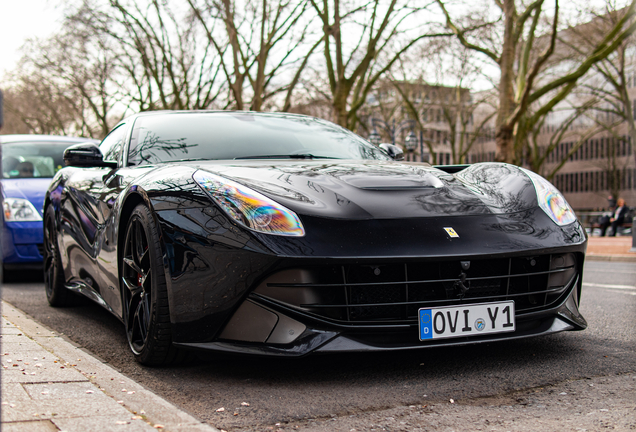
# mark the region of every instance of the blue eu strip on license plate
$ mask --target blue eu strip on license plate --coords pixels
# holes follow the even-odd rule
[[[418,310],[418,320],[420,340],[438,339],[507,332],[515,331],[515,306],[514,301],[498,302],[434,308],[423,308]]]

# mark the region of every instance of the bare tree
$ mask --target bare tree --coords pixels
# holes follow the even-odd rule
[[[470,90],[476,80],[484,78],[474,54],[451,40],[446,40],[441,43],[431,43],[419,56],[399,60],[398,65],[390,74],[393,85],[400,95],[403,106],[409,117],[415,121],[421,132],[420,136],[434,162],[438,164],[437,155],[441,150],[450,150],[451,162],[456,164],[467,163],[469,154],[479,139],[484,137],[496,112],[493,106],[493,92],[486,91],[472,94]],[[428,69],[427,74],[436,76],[437,85],[426,84],[421,76],[415,80],[408,79],[414,69],[421,72],[427,65]],[[426,65],[421,65],[423,57]]]
[[[319,45],[320,39],[316,40],[310,29],[311,20],[306,15],[308,5],[307,1],[275,0],[271,1],[263,0],[259,2],[222,0],[187,0],[195,18],[203,27],[208,41],[218,57],[222,70],[229,87],[231,104],[235,109],[261,111],[267,103],[280,94],[285,95],[281,111],[288,111],[291,106],[293,93],[312,54]]]
[[[112,93],[115,75],[114,56],[106,42],[101,36],[78,26],[73,21],[68,21],[61,31],[47,40],[34,41],[25,53],[22,70],[28,73],[32,71],[42,79],[58,89],[58,93],[70,104],[75,107],[77,122],[81,124],[79,129],[95,137],[104,137],[121,118],[113,113],[112,108],[118,101],[117,95]]]
[[[636,87],[636,63],[634,59],[636,52],[635,36],[631,36],[618,45],[616,49],[604,59],[594,64],[590,74],[580,81],[575,96],[580,100],[585,100],[589,110],[585,114],[591,122],[584,136],[581,137],[583,142],[598,132],[603,131],[604,153],[596,165],[602,169],[607,180],[606,184],[613,196],[618,196],[624,173],[630,162],[629,153],[636,160],[636,149],[634,145],[636,138],[634,103],[630,97],[630,88]],[[567,36],[559,39],[574,52],[581,54],[598,43],[600,38],[610,30],[624,17],[625,11],[613,1],[608,1],[600,11],[591,10],[594,18],[587,24],[569,29]],[[560,169],[561,164],[555,168]]]
[[[354,131],[359,121],[358,112],[365,103],[367,96],[379,79],[387,73],[401,56],[422,39],[449,35],[449,32],[434,32],[422,34],[421,29],[413,29],[408,26],[407,22],[417,22],[418,12],[422,12],[423,8],[412,6],[406,1],[391,0],[387,2],[376,0],[365,2],[330,0],[310,0],[313,8],[320,20],[324,34],[323,43],[324,66],[328,81],[328,96],[333,108],[333,121]]]
[[[607,188],[613,197],[619,197],[624,174],[626,169],[629,165],[627,156],[626,148],[629,144],[627,137],[619,133],[616,127],[616,122],[613,124],[603,122],[604,130],[608,133],[609,137],[605,139],[606,144],[604,157],[599,162],[599,166],[605,174],[607,181]]]
[[[545,113],[533,127],[529,134],[524,156],[525,162],[531,170],[541,174],[550,181],[579,150],[587,140],[604,129],[593,121],[585,123],[585,119],[589,118],[592,108],[599,102],[594,99],[588,99],[575,106],[569,104],[567,100],[561,103],[565,105],[561,111],[567,116],[556,124],[548,123],[550,115],[555,112]],[[557,154],[556,149],[566,139],[571,142],[566,151]],[[555,161],[556,165],[551,166],[549,170],[545,169],[547,161]]]
[[[113,58],[100,36],[77,27],[73,22],[67,22],[59,32],[47,39],[31,39],[23,48],[24,55],[12,78],[13,86],[9,104],[11,113],[20,117],[23,124],[33,131],[44,133],[71,133],[103,138],[119,119],[111,110],[118,100],[112,92],[114,73]]]
[[[583,83],[583,91],[602,103],[596,105],[595,109],[620,122],[626,124],[633,156],[636,162],[636,105],[632,105],[628,89],[636,86],[636,41],[633,36],[621,43],[614,52],[602,61],[595,64],[594,69],[597,77]],[[594,43],[598,33],[602,33],[615,26],[622,16],[614,1],[608,2],[602,12],[587,27],[586,31],[576,31],[576,36],[588,46]]]
[[[196,25],[196,19],[174,3],[151,0],[143,1],[109,0],[105,3],[91,3],[87,1],[68,19],[77,26],[107,38],[111,51],[116,53],[115,65],[117,69],[118,81],[117,85],[123,101],[128,98],[127,105],[136,110],[169,109],[203,109],[212,107],[223,92],[223,84],[217,81],[220,65],[208,44],[201,44],[202,29]]]
[[[569,57],[570,67],[562,67],[562,72],[552,69],[550,74],[546,73],[551,59],[557,50],[557,35],[559,31],[559,1],[555,0],[552,16],[547,17],[547,5],[545,0],[536,0],[518,9],[519,0],[493,0],[498,11],[490,22],[484,22],[482,27],[476,26],[482,33],[476,33],[471,30],[476,27],[472,21],[460,26],[457,19],[452,17],[444,0],[436,0],[446,18],[447,27],[452,30],[463,45],[486,56],[500,68],[499,93],[499,102],[496,125],[497,160],[518,164],[526,135],[541,118],[569,95],[579,79],[583,76],[597,63],[606,58],[636,30],[636,23],[633,18],[636,1],[632,2],[617,21],[590,50],[586,50],[579,58]],[[489,40],[494,42],[489,44],[476,36],[482,35],[485,28],[496,34]],[[542,18],[550,22],[543,27]]]
[[[77,129],[76,117],[77,113],[75,105],[68,100],[68,94],[47,82],[47,77],[33,74],[28,76],[23,76],[10,80],[4,95],[5,124],[3,130],[5,134],[25,133],[70,135],[75,134],[90,135]]]

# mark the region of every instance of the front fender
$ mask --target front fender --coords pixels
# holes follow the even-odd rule
[[[455,174],[455,177],[467,187],[487,205],[494,214],[513,213],[524,211],[537,207],[538,203],[535,188],[530,178],[518,167],[510,164],[490,162],[474,164]]]

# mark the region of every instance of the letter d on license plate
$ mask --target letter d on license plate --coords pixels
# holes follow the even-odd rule
[[[425,308],[419,309],[418,316],[420,340],[451,338],[456,337],[495,333],[510,332],[515,330],[515,305],[513,300],[512,301],[498,302],[434,308]]]

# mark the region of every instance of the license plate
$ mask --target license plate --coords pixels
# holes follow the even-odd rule
[[[515,331],[515,308],[514,301],[498,302],[434,308],[423,308],[418,310],[418,316],[420,340],[439,339]]]

